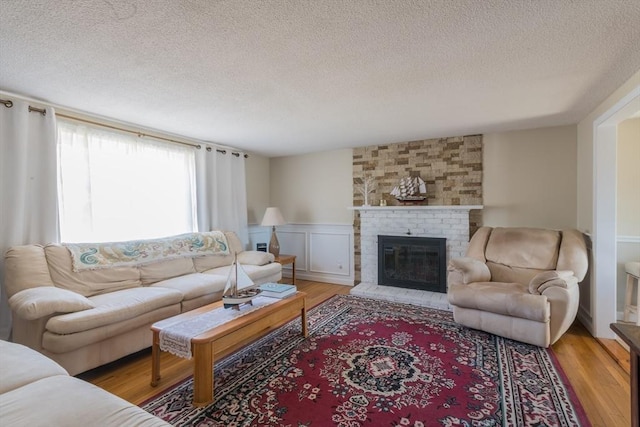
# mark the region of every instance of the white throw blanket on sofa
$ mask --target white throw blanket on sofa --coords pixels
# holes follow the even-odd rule
[[[229,255],[229,246],[224,233],[220,231],[213,231],[200,233],[190,233],[164,238],[140,240],[120,242],[63,244],[71,253],[74,271],[91,270],[106,268],[140,265],[175,258],[191,257],[209,255]]]

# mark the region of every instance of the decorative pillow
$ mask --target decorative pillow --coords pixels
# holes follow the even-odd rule
[[[238,254],[238,261],[240,264],[255,265],[259,266],[267,264],[274,262],[275,258],[273,254],[265,252],[259,251],[243,251]]]
[[[33,320],[47,316],[56,313],[69,313],[94,308],[95,304],[83,296],[71,291],[48,286],[26,289],[21,291],[12,296],[8,301],[11,308],[20,317],[29,320]]]

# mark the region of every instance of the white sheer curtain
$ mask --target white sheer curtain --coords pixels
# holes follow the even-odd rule
[[[74,122],[60,120],[58,124],[59,144],[59,178],[61,239],[66,242],[93,242],[116,241],[160,237],[194,231],[196,227],[195,148],[143,138],[121,132],[107,130]]]
[[[227,149],[225,154],[216,151],[216,147],[209,147],[199,150],[197,156],[197,183],[198,205],[198,231],[208,231],[212,229],[218,229],[234,231],[246,247],[249,242],[248,231],[245,167],[245,159],[242,153],[236,156]]]
[[[56,164],[56,122],[53,108],[46,108],[46,115],[35,112],[29,112],[29,103],[18,100],[12,100],[14,106],[10,108],[0,105],[0,281],[4,281],[4,254],[8,248],[16,245],[55,242],[59,241],[57,209]],[[0,338],[7,339],[10,333],[11,317],[7,302],[7,296],[3,284],[0,288]]]

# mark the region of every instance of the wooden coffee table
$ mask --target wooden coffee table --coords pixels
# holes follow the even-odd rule
[[[193,404],[200,406],[205,405],[213,401],[213,367],[214,359],[240,343],[256,336],[261,332],[295,317],[300,313],[302,334],[306,338],[308,334],[306,314],[306,293],[298,292],[293,295],[224,323],[200,334],[191,339],[191,349],[194,361],[194,379]],[[155,323],[150,327],[153,333],[152,356],[152,373],[151,386],[156,387],[160,378],[160,332],[162,328]],[[185,320],[203,313],[222,307],[222,301],[214,303],[176,316],[171,320]]]

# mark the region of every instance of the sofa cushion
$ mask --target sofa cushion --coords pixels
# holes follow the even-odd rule
[[[233,262],[234,256],[232,255],[221,256],[219,255],[210,255],[212,256],[197,257],[193,258],[194,265],[197,272],[202,272],[206,270],[223,266],[228,266]]]
[[[43,246],[39,245],[24,245],[12,247],[6,252],[4,270],[5,270],[4,283],[9,297],[22,290],[28,288],[54,286],[50,274]]]
[[[0,395],[0,411],[3,426],[48,426],[83,427],[89,425],[106,427],[137,426],[141,427],[162,426],[169,426],[165,422],[134,405],[85,381],[69,376],[54,376],[36,381],[14,390]]]
[[[45,252],[51,277],[56,287],[76,292],[86,297],[140,286],[141,285],[140,274],[137,268],[133,267],[122,267],[74,272],[72,268],[72,261],[70,253],[66,247],[56,244],[45,245]]]
[[[223,266],[231,265],[234,259],[234,254],[242,252],[244,250],[242,242],[234,232],[224,232],[229,247],[230,255],[214,255],[198,257],[193,258],[194,265],[197,272],[201,272]]]
[[[448,295],[451,304],[459,307],[473,309],[541,322],[548,322],[550,315],[550,306],[545,296],[528,294],[528,284],[496,282],[477,282],[469,284],[451,284]]]
[[[68,375],[66,370],[52,360],[37,352],[25,346],[0,340],[0,394],[2,394],[43,378],[59,375]]]
[[[249,265],[242,265],[242,267],[251,279],[256,282],[261,282],[264,278],[281,273],[282,265],[278,263],[271,263],[263,266]],[[226,279],[232,266],[226,266],[224,267],[220,267],[203,272],[202,273],[222,276]]]
[[[151,287],[157,287],[173,289],[182,293],[184,300],[189,300],[210,294],[222,291],[224,289],[226,281],[225,277],[207,274],[194,273],[154,283]]]
[[[271,263],[275,261],[275,256],[270,253],[259,251],[243,251],[238,254],[238,263],[245,265],[255,265],[260,266],[265,265]]]
[[[58,334],[46,330],[42,335],[42,348],[51,354],[64,355],[60,363],[65,367],[68,362],[72,365],[66,369],[75,373],[84,371],[116,359],[130,353],[121,354],[124,348],[135,349],[131,352],[151,346],[151,336],[149,329],[153,323],[163,320],[181,313],[181,303],[176,303],[140,315],[126,320],[107,324],[103,326],[88,330],[70,334]],[[91,353],[100,353],[87,355],[89,357],[101,362],[88,368],[76,370],[77,363],[74,356],[68,353],[81,349],[77,357],[82,358],[83,347],[92,347]],[[104,349],[105,343],[121,341],[121,347],[117,343],[114,348]],[[130,340],[135,340],[135,343],[118,340],[119,336],[128,336]],[[84,363],[87,359],[83,359],[80,363]],[[141,336],[137,331],[143,331]]]
[[[225,231],[224,233],[227,239],[227,242],[229,246],[230,253],[232,254],[241,252],[244,250],[244,246],[239,238],[235,232],[229,231]]]
[[[56,313],[69,313],[94,308],[95,304],[83,296],[71,291],[54,287],[41,287],[26,289],[21,291],[12,296],[9,300],[9,304],[12,310],[20,317],[28,320],[32,320],[47,316]]]
[[[142,265],[138,267],[140,271],[142,285],[147,285],[164,280],[191,273],[195,273],[193,260],[190,256],[189,258],[180,258],[174,259]]]
[[[117,291],[95,296],[89,299],[97,306],[92,309],[52,317],[46,324],[46,330],[59,334],[71,334],[96,328],[130,319],[163,307],[178,303],[182,300],[183,296],[181,292],[172,289],[156,287],[142,287]]]
[[[487,261],[515,267],[544,270],[555,270],[558,259],[558,252],[561,240],[561,235],[559,231],[543,229],[521,228],[494,228],[487,243],[485,254]]]

